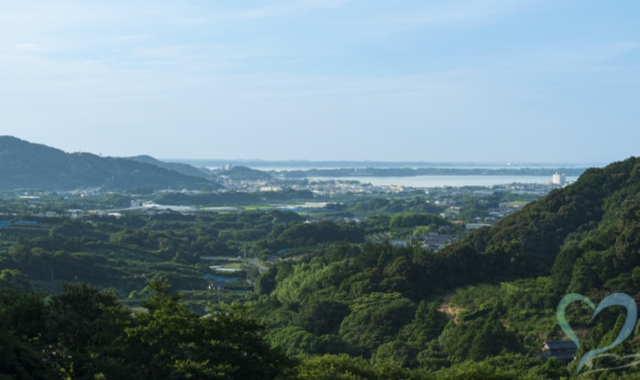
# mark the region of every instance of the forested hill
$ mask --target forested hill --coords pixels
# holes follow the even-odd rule
[[[551,265],[565,243],[578,242],[591,231],[592,234],[596,233],[596,229],[619,223],[625,210],[639,202],[640,184],[640,158],[633,157],[624,161],[613,163],[602,169],[589,169],[571,186],[553,191],[547,196],[536,202],[530,203],[522,210],[504,219],[490,228],[478,229],[465,240],[480,252],[484,251],[490,246],[502,242],[518,241],[521,245],[522,253],[536,254],[546,265]]]
[[[206,169],[203,170],[187,164],[180,163],[166,162],[158,160],[150,156],[144,155],[129,157],[128,159],[135,161],[140,162],[151,164],[159,167],[167,169],[172,170],[185,175],[205,178],[210,179],[214,177],[213,173],[210,170]]]
[[[102,187],[106,189],[130,189],[136,187],[151,187],[157,189],[213,189],[221,186],[217,183],[201,178],[186,175],[150,164],[122,158],[103,157],[86,153],[75,153],[71,154],[43,145],[35,144],[9,136],[0,136],[0,190],[30,189],[53,190],[70,190],[89,187]]]

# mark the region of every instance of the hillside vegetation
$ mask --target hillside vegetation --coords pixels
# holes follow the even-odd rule
[[[494,227],[477,230],[465,240],[480,252],[493,245],[505,242],[518,241],[521,245],[521,252],[525,254],[534,254],[547,265],[552,265],[565,243],[571,245],[579,242],[583,237],[592,235],[597,230],[623,222],[624,216],[637,205],[640,186],[640,159],[633,157],[622,162],[614,163],[602,169],[589,169],[571,186],[553,191],[547,196],[526,206],[522,211],[500,221]],[[616,228],[614,234],[623,232]]]
[[[0,190],[37,189],[49,191],[74,190],[79,188],[130,189],[137,187],[148,187],[156,189],[219,189],[219,184],[200,177],[189,176],[151,164],[121,158],[103,157],[87,153],[68,153],[39,144],[33,144],[10,136],[0,136]]]
[[[260,295],[256,312],[272,329],[268,339],[291,355],[343,354],[364,357],[371,363],[383,364],[389,361],[400,367],[420,369],[440,373],[446,368],[457,368],[470,361],[483,363],[505,371],[517,370],[521,375],[506,378],[558,378],[575,374],[577,363],[566,366],[552,360],[546,363],[538,358],[544,340],[567,339],[556,322],[556,305],[567,293],[582,293],[596,303],[611,293],[626,293],[640,301],[640,159],[633,158],[599,169],[590,169],[573,185],[556,191],[489,228],[475,231],[461,243],[453,243],[437,253],[418,248],[394,248],[383,245],[335,245],[322,256],[303,264],[280,263],[258,279],[255,290]],[[607,309],[590,323],[591,311],[576,307],[566,311],[572,327],[581,333],[580,355],[613,342],[625,316],[616,308]],[[636,330],[623,345],[610,352],[621,356],[640,351],[640,334]],[[600,359],[594,364],[605,368],[617,365],[610,359]]]
[[[200,177],[210,179],[215,177],[211,171],[207,169],[201,169],[187,164],[161,161],[150,156],[144,155],[139,155],[141,156],[128,157],[129,160],[151,164],[156,166],[170,170],[189,176]]]

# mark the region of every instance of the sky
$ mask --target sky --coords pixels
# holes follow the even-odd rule
[[[186,158],[426,161],[611,162],[640,154],[640,1],[542,0],[341,0],[91,1],[8,1],[0,3],[0,133],[74,152],[81,151],[114,156],[148,154],[160,158]]]

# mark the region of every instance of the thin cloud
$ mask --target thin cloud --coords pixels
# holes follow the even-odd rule
[[[619,42],[617,43],[611,44],[598,47],[596,57],[601,61],[608,61],[614,59],[631,52],[637,49],[639,45],[637,42]]]
[[[531,1],[501,0],[476,0],[472,1],[447,1],[434,4],[432,3],[415,8],[408,12],[399,13],[390,11],[389,15],[383,18],[376,18],[368,21],[368,24],[381,26],[396,27],[391,30],[399,31],[417,28],[439,27],[464,24],[467,25],[471,22],[478,22],[490,20],[497,16],[520,10],[524,6]]]
[[[280,4],[263,7],[255,8],[243,11],[240,14],[241,17],[247,19],[259,19],[272,17],[276,17],[295,12],[304,12],[319,9],[330,9],[339,8],[352,0],[299,0],[297,1],[293,1],[281,2]]]
[[[142,41],[147,40],[153,37],[153,35],[149,34],[140,34],[136,35],[133,35],[119,36],[114,39],[119,42],[136,41]]]
[[[41,46],[37,44],[31,43],[24,43],[22,44],[18,44],[15,49],[20,52],[37,52],[42,51]]]
[[[496,62],[489,65],[498,71],[498,67],[522,71],[567,71],[575,73],[582,72],[604,71],[621,72],[621,68],[610,69],[608,64],[618,58],[635,51],[640,46],[637,42],[621,41],[607,44],[588,44],[579,46],[563,44],[559,46],[539,48],[530,48],[526,51],[516,52],[494,56],[485,57],[485,61]]]

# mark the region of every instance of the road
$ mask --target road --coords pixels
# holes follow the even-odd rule
[[[254,266],[258,269],[260,273],[263,273],[267,271],[267,269],[263,268],[260,264],[257,258],[253,258],[248,260],[249,263]]]

